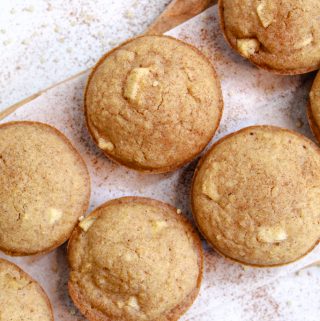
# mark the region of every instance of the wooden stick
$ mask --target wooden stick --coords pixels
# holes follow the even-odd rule
[[[304,267],[299,270],[300,271],[307,269],[311,267],[317,267],[315,266],[320,267],[320,261],[316,261],[316,262],[310,264]]]
[[[173,0],[167,7],[165,10],[146,31],[146,34],[162,34],[180,24],[184,22],[201,13],[201,12],[217,3],[217,0]]]
[[[50,86],[45,89],[22,100],[8,107],[0,113],[0,120],[1,120],[8,116],[18,109],[24,105],[37,98],[51,89],[56,87],[62,84],[80,76],[86,73],[89,69],[80,72],[62,81]]]

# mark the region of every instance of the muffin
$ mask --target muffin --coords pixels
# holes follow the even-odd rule
[[[320,149],[311,141],[297,133],[288,130],[270,126],[257,126],[245,128],[222,139],[216,143],[200,162],[195,173],[192,191],[192,205],[194,217],[200,230],[209,243],[220,253],[226,257],[243,264],[262,267],[283,265],[294,261],[302,257],[312,250],[318,242],[320,237]]]
[[[313,133],[319,142],[320,142],[320,126],[319,128],[320,120],[320,74],[319,71],[315,79],[309,95],[309,101],[307,109],[309,124]]]
[[[281,74],[300,74],[312,71],[320,68],[320,30],[319,26],[320,4],[319,0],[288,0],[284,1],[272,0],[220,0],[219,3],[221,24],[225,36],[232,48],[258,66],[273,72]]]
[[[167,321],[177,320],[190,306],[198,294],[202,276],[202,267],[203,263],[201,243],[198,236],[179,210],[159,201],[137,197],[125,197],[107,202],[92,212],[86,219],[82,221],[72,234],[68,247],[68,253],[70,268],[69,292],[75,304],[90,321],[115,320],[136,321],[140,320]]]
[[[180,167],[190,161],[203,150],[213,136],[219,124],[223,107],[222,97],[219,80],[212,64],[200,51],[188,44],[168,36],[142,36],[128,41],[105,55],[97,64],[89,77],[85,93],[85,112],[88,128],[95,142],[107,156],[119,163],[135,170],[152,173],[168,172]]]
[[[90,195],[90,180],[87,168],[81,157],[64,135],[54,128],[45,124],[34,122],[12,122],[0,124],[0,166],[1,170],[0,181],[0,250],[10,255],[29,255],[47,252],[57,247],[68,239],[78,221],[79,217],[83,215],[87,209]]]
[[[11,320],[14,321],[30,320],[35,321],[53,321],[54,319],[50,302],[46,294],[39,284],[17,266],[10,262],[0,258],[0,320],[7,321]]]

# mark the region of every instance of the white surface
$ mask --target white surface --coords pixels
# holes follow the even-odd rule
[[[0,110],[40,90],[92,66],[98,57],[115,45],[128,38],[143,32],[147,27],[162,11],[169,0],[31,0],[23,1],[19,0],[0,0]]]
[[[199,300],[182,320],[245,320],[268,320],[319,321],[319,273],[317,268],[309,275],[305,272],[298,276],[284,277],[267,286],[263,285],[283,273],[296,269],[307,260],[284,268],[269,270],[244,270],[238,265],[229,263],[211,251],[206,251],[206,275]],[[211,32],[218,25],[210,10],[195,22],[191,22],[176,31],[175,35],[196,43],[216,60],[217,69],[222,79],[225,102],[225,112],[219,133],[219,137],[232,130],[249,124],[264,123],[283,125],[310,134],[304,116],[304,106],[308,85],[305,81],[306,77],[277,77],[256,69],[232,53],[226,46],[220,34]],[[94,185],[91,208],[114,196],[133,194],[150,196],[165,200],[189,212],[187,196],[193,165],[172,174],[152,176],[141,175],[112,164],[103,157],[92,144],[83,125],[83,119],[81,109],[81,101],[84,76],[41,97],[16,113],[9,119],[29,119],[46,121],[53,124],[64,132],[74,142],[89,163]],[[13,259],[42,282],[54,300],[57,311],[57,320],[81,320],[79,315],[72,316],[74,311],[72,305],[66,305],[67,299],[65,283],[66,279],[66,265],[64,249],[60,249],[42,258],[21,258]],[[319,257],[319,248],[307,259]],[[295,127],[303,121],[302,129]]]

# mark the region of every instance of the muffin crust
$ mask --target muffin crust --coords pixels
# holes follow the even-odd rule
[[[31,255],[49,251],[57,247],[68,239],[80,216],[84,214],[88,206],[90,194],[90,178],[85,164],[81,157],[64,135],[54,128],[45,124],[34,122],[12,122],[0,125],[0,166],[1,170],[0,183],[0,249],[10,255]]]
[[[320,142],[320,126],[319,128],[320,120],[320,73],[318,72],[310,92],[309,98],[309,102],[307,108],[307,112],[309,123],[310,126],[313,133],[319,142]]]
[[[144,320],[165,321],[177,320],[187,309],[197,296],[201,282],[203,261],[201,244],[198,236],[191,226],[182,215],[177,213],[176,209],[164,203],[150,199],[135,197],[126,197],[107,202],[93,212],[75,229],[69,242],[68,253],[71,270],[69,285],[69,291],[73,300],[80,310],[90,321],[107,320],[131,321]]]
[[[190,161],[203,150],[214,134],[220,121],[223,106],[220,85],[216,72],[208,59],[195,48],[179,40],[165,36],[144,36],[130,40],[111,51],[101,58],[89,77],[85,93],[85,111],[88,128],[94,140],[107,156],[128,167],[141,171],[152,173],[167,172],[180,167]]]
[[[236,261],[253,266],[275,266],[290,263],[300,258],[312,250],[319,241],[320,230],[320,150],[315,144],[300,134],[288,130],[270,126],[256,126],[243,129],[218,141],[200,162],[194,176],[192,195],[193,214],[201,231],[210,244],[221,254]]]
[[[320,30],[319,26],[320,4],[319,0],[309,0],[305,1],[299,0],[219,0],[220,17],[222,28],[226,38],[232,48],[258,66],[267,70],[282,74],[300,74],[312,71],[320,68]]]
[[[0,320],[7,321],[7,320],[14,321],[24,321],[28,320],[37,321],[53,321],[54,319],[50,302],[46,294],[39,284],[17,266],[6,260],[0,258]]]

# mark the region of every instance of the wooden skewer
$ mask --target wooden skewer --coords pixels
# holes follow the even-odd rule
[[[299,270],[300,271],[307,269],[311,267],[316,267],[316,266],[320,267],[320,261],[316,261],[316,262],[310,264],[304,267]]]
[[[162,34],[180,24],[190,19],[203,11],[209,7],[217,3],[217,0],[173,0],[167,7],[164,11],[146,31],[147,34]]]

